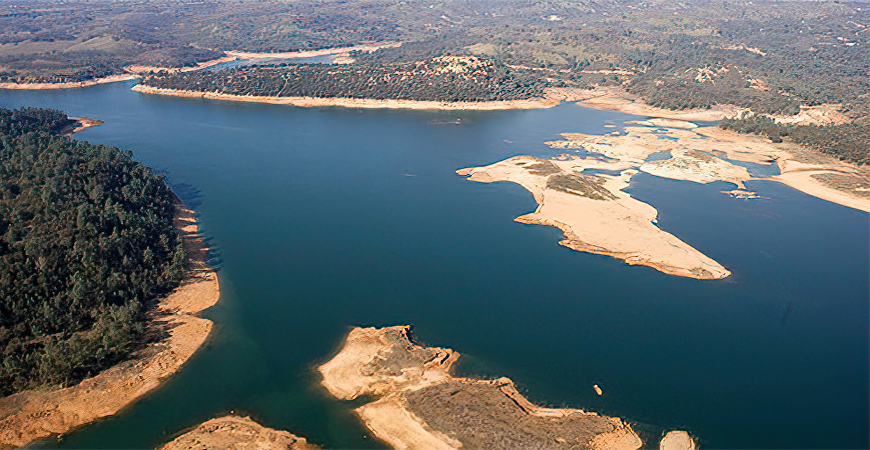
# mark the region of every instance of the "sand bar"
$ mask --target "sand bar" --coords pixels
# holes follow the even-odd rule
[[[228,56],[200,63],[192,67],[173,68],[153,66],[133,65],[123,67],[129,74],[117,74],[106,77],[77,82],[47,83],[0,83],[0,89],[40,90],[45,89],[63,89],[87,87],[101,84],[132,80],[140,78],[140,74],[150,72],[166,71],[173,72],[185,72],[199,70],[219,64],[237,59],[235,56]]]
[[[276,430],[265,427],[255,422],[249,417],[244,417],[229,415],[204,422],[159,448],[159,450],[211,450],[215,449],[238,450],[316,450],[321,447],[307,443],[306,439],[294,435],[286,431]]]
[[[219,288],[216,274],[205,266],[206,253],[193,212],[179,207],[176,225],[185,239],[185,248],[188,252],[190,275],[183,284],[160,302],[153,318],[168,332],[168,337],[136,353],[133,357],[71,387],[52,390],[27,390],[0,399],[0,448],[11,448],[24,446],[38,439],[68,432],[77,427],[116,413],[157,388],[170,376],[180,369],[206,341],[212,330],[212,322],[196,315],[215,304],[219,298]]]
[[[172,68],[170,67],[135,65],[124,66],[124,70],[133,74],[139,75],[150,72],[157,72],[164,71],[174,73],[195,71],[215,66],[216,65],[236,60],[238,58],[234,56],[227,56],[199,63],[193,66]]]
[[[137,79],[139,75],[129,74],[121,74],[78,82],[46,83],[0,83],[0,89],[13,89],[30,90],[53,89],[60,89],[79,88],[108,83]]]
[[[363,395],[380,397],[354,410],[372,433],[395,449],[514,448],[564,449],[575,448],[614,449],[638,449],[643,442],[627,423],[621,420],[578,409],[554,409],[535,406],[519,393],[511,379],[484,380],[451,376],[451,369],[460,355],[451,349],[419,346],[410,338],[408,326],[380,328],[355,328],[349,333],[341,350],[335,357],[318,368],[323,377],[322,384],[334,397],[344,400],[353,400]]]
[[[131,88],[137,92],[150,94],[218,100],[290,105],[300,107],[337,107],[379,109],[449,110],[489,110],[532,109],[549,108],[557,105],[559,101],[541,99],[479,102],[453,102],[423,101],[388,99],[383,100],[371,99],[340,98],[300,97],[279,97],[236,95],[219,93],[156,88],[139,84]]]
[[[401,46],[402,42],[382,42],[384,43],[363,44],[341,47],[330,48],[314,50],[287,52],[258,52],[236,51],[226,51],[227,55],[241,59],[248,59],[252,60],[265,59],[276,59],[305,58],[330,55],[345,55],[355,51],[369,53],[384,48],[393,48]]]

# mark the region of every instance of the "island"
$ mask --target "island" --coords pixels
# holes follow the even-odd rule
[[[309,444],[306,439],[294,435],[289,432],[271,429],[263,426],[248,417],[229,415],[207,421],[186,432],[159,448],[159,450],[211,450],[215,449],[240,450],[315,450],[322,448],[315,445]]]
[[[318,368],[324,388],[339,400],[371,399],[354,410],[374,435],[395,449],[516,448],[542,448],[639,449],[644,443],[626,421],[578,409],[554,409],[534,405],[518,392],[513,382],[507,378],[488,380],[452,376],[452,368],[460,353],[447,348],[423,347],[412,340],[408,325],[379,328],[355,328],[351,330],[338,354]],[[689,438],[686,442],[693,442],[686,432],[679,432]]]
[[[456,172],[472,181],[485,183],[507,181],[521,185],[533,195],[539,207],[533,212],[516,218],[521,223],[549,225],[560,229],[566,235],[560,244],[578,251],[613,256],[633,265],[646,265],[667,274],[700,279],[721,279],[731,275],[725,267],[656,225],[656,209],[623,192],[634,175],[643,172],[659,177],[702,183],[722,181],[734,184],[738,188],[724,192],[735,198],[746,199],[757,198],[757,194],[743,189],[745,181],[755,179],[740,162],[769,166],[776,164],[780,173],[767,179],[780,182],[814,196],[870,213],[870,185],[867,181],[867,169],[814,151],[793,143],[776,143],[764,138],[714,127],[700,127],[694,123],[669,116],[631,122],[622,132],[616,131],[602,135],[563,133],[564,140],[546,142],[552,149],[574,151],[550,159],[516,156],[487,166],[460,169]]]
[[[0,448],[22,447],[38,439],[64,433],[90,422],[116,413],[152,391],[180,369],[208,339],[213,323],[197,315],[220,299],[217,275],[206,265],[207,251],[193,211],[185,208],[161,178],[117,148],[98,146],[58,135],[76,124],[61,111],[26,108],[17,110],[0,110],[0,131],[3,135],[0,165],[5,172],[6,194],[0,200],[5,233],[0,240],[0,295],[3,299],[0,343],[4,346],[0,383],[4,397],[0,398]]]

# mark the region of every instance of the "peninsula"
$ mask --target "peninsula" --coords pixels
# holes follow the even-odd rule
[[[382,328],[355,328],[351,330],[338,354],[317,369],[323,377],[322,384],[335,398],[351,401],[362,396],[372,396],[376,399],[356,408],[356,412],[373,434],[395,449],[516,448],[566,449],[570,448],[611,449],[639,449],[643,443],[638,435],[623,420],[577,409],[552,409],[534,405],[518,392],[513,382],[507,378],[492,380],[455,377],[450,373],[460,354],[450,349],[420,346],[411,339],[409,326],[397,326]]]
[[[151,392],[182,367],[208,339],[213,325],[211,321],[198,317],[198,313],[214,305],[219,300],[219,288],[216,274],[205,265],[207,250],[200,235],[193,211],[179,207],[176,224],[184,239],[185,249],[188,255],[188,276],[184,283],[161,301],[152,318],[167,333],[164,338],[135,353],[132,358],[107,369],[73,386],[61,389],[33,389],[20,392],[0,399],[0,448],[12,448],[24,446],[38,439],[69,432],[77,427],[114,414]]]
[[[546,98],[547,82],[530,70],[512,67],[489,59],[472,56],[438,56],[426,60],[407,63],[379,64],[359,64],[348,66],[305,64],[274,67],[242,67],[214,72],[161,73],[146,77],[134,90],[145,93],[226,100],[260,102],[301,106],[340,106],[364,108],[408,108],[412,109],[477,110],[545,108],[557,105],[559,101]]]
[[[0,377],[0,433],[0,448],[17,447],[113,414],[159,386],[169,376],[176,372],[208,338],[213,323],[196,315],[219,299],[217,275],[205,264],[207,253],[192,210],[185,209],[161,177],[120,149],[75,140],[62,134],[74,132],[77,124],[94,126],[100,122],[85,118],[74,120],[61,111],[37,108],[0,109],[0,169],[4,174],[5,195],[0,196],[4,233],[0,238],[0,329],[0,346],[3,350]]]
[[[516,218],[521,223],[549,225],[560,229],[566,235],[560,244],[575,250],[616,257],[632,265],[646,265],[668,274],[699,279],[718,279],[728,277],[731,273],[718,263],[654,224],[657,213],[653,207],[633,198],[623,191],[637,170],[630,162],[613,162],[569,156],[548,160],[525,156],[518,156],[484,167],[462,169],[456,172],[478,182],[491,182],[508,181],[521,185],[533,194],[538,206],[535,212]],[[621,170],[618,176],[583,174],[586,169]]]

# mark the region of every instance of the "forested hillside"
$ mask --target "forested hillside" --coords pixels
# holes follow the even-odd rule
[[[173,226],[175,198],[160,176],[131,158],[131,152],[95,145],[54,134],[69,123],[64,112],[42,109],[0,110],[0,348],[3,354],[0,369],[0,396],[42,384],[69,384],[124,358],[146,338],[145,312],[150,302],[176,285],[181,279],[186,254]]]
[[[297,96],[449,101],[466,101],[473,102],[529,99],[543,96],[547,82],[530,70],[513,68],[484,59],[471,56],[451,57],[435,57],[421,62],[378,65],[370,64],[347,66],[307,65],[287,65],[280,67],[248,67],[212,72],[160,73],[142,80],[143,85],[155,87],[243,95],[285,97]]]
[[[801,125],[781,124],[768,117],[757,115],[749,115],[742,117],[725,119],[720,124],[721,128],[732,130],[744,133],[752,133],[765,136],[775,142],[781,142],[785,139],[789,139],[793,142],[803,145],[854,163],[865,164],[870,163],[870,123],[863,121],[833,125]]]

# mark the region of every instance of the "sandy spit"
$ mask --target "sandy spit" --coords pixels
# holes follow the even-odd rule
[[[411,339],[407,325],[382,328],[354,328],[348,335],[342,348],[334,358],[318,368],[323,377],[322,384],[336,399],[351,400],[367,394],[378,398],[354,410],[374,435],[396,449],[515,448],[549,448],[638,449],[643,444],[638,435],[622,420],[576,409],[543,408],[528,401],[508,378],[489,380],[455,377],[450,373],[460,354],[450,349],[420,346]]]
[[[384,48],[393,48],[401,46],[402,42],[384,42],[376,44],[362,44],[350,46],[305,51],[285,52],[275,52],[277,53],[264,52],[226,51],[227,55],[241,59],[276,59],[299,58],[305,58],[319,56],[347,54],[354,51],[365,52],[369,53]]]
[[[401,100],[389,99],[385,100],[344,98],[291,97],[244,96],[218,93],[156,88],[139,84],[131,88],[136,92],[161,95],[219,100],[276,104],[303,107],[327,107],[331,106],[353,108],[382,109],[448,110],[488,110],[533,109],[548,108],[558,105],[559,101],[540,99],[504,101],[476,102],[448,102]]]
[[[163,71],[178,72],[185,72],[199,70],[219,64],[237,59],[235,56],[229,56],[204,62],[191,67],[173,68],[150,66],[134,65],[123,67],[130,74],[120,74],[79,82],[47,83],[0,83],[0,89],[18,89],[29,90],[60,89],[79,88],[92,86],[101,84],[138,79],[142,73]]]
[[[127,75],[114,75],[102,78],[78,82],[50,83],[0,83],[0,89],[16,89],[31,90],[54,89],[59,89],[78,88],[91,86],[101,84],[137,79],[138,75],[131,74]]]
[[[207,421],[197,426],[159,448],[159,450],[211,450],[216,449],[239,450],[315,450],[321,447],[307,443],[306,439],[294,435],[286,431],[276,430],[265,427],[255,422],[249,417],[244,417],[229,415]]]
[[[219,288],[216,274],[205,266],[206,249],[199,234],[193,211],[179,208],[176,224],[185,239],[185,245],[189,258],[190,275],[182,285],[161,301],[153,318],[167,330],[168,337],[138,352],[131,360],[125,361],[71,387],[52,390],[28,390],[0,399],[0,448],[21,447],[38,439],[65,433],[84,424],[115,414],[157,388],[185,364],[208,339],[213,325],[211,321],[198,317],[198,313],[214,305],[219,300]]]
[[[203,62],[194,66],[175,68],[155,66],[135,65],[125,66],[123,70],[137,75],[150,72],[158,72],[163,71],[175,73],[178,72],[187,72],[200,70],[220,64],[238,59],[236,56],[226,56],[217,59]]]
[[[686,121],[717,121],[736,114],[739,108],[729,105],[719,105],[715,108],[686,110],[680,111],[654,107],[647,104],[635,96],[627,93],[624,89],[617,87],[599,87],[588,90],[573,90],[571,100],[579,100],[580,106],[604,110],[613,110],[635,115],[645,116]]]

